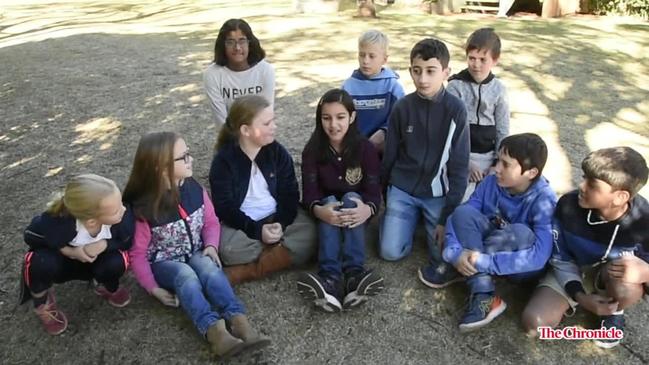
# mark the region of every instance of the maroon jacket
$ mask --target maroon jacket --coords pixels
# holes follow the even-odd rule
[[[381,202],[380,163],[378,152],[368,140],[364,139],[360,150],[362,155],[360,168],[345,168],[342,157],[336,153],[334,149],[330,147],[331,157],[327,163],[317,163],[317,156],[303,151],[302,156],[302,174],[303,196],[302,202],[305,208],[312,212],[313,206],[319,203],[320,199],[333,195],[338,199],[348,192],[355,192],[361,195],[363,202],[371,206],[373,215],[377,213]]]

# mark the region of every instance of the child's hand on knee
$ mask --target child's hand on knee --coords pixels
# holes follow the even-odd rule
[[[618,307],[618,302],[611,298],[596,294],[586,294],[582,292],[576,295],[577,302],[587,310],[599,316],[610,315],[617,311]]]
[[[264,224],[262,227],[262,242],[266,244],[273,244],[279,242],[282,237],[283,231],[282,233],[282,228],[280,223],[272,223],[268,224]]]
[[[152,290],[151,294],[155,297],[163,304],[167,306],[175,307],[179,307],[179,302],[176,296],[171,293],[168,291],[162,288],[159,287]]]
[[[640,284],[649,282],[649,264],[640,258],[635,256],[623,256],[622,258],[611,262],[608,266],[607,272],[611,278],[627,283],[636,284]]]
[[[83,247],[64,246],[66,247],[61,248],[60,251],[63,255],[69,258],[85,263],[93,263],[97,256],[91,256],[87,254]]]
[[[107,249],[107,240],[103,239],[96,242],[83,246],[82,246],[87,255],[91,257],[96,257]]]
[[[458,260],[454,266],[463,276],[471,276],[477,274],[478,272],[474,265],[480,252],[468,250],[463,250]]]
[[[366,221],[371,217],[372,211],[371,207],[363,202],[360,198],[353,197],[349,199],[353,201],[357,204],[355,208],[346,208],[339,210],[343,215],[342,219],[346,224],[346,226],[350,228],[354,228],[362,224]]]
[[[324,205],[318,205],[314,206],[313,211],[314,215],[320,220],[328,224],[341,227],[344,226],[343,218],[344,214],[336,209],[342,206],[342,202],[334,202]]]
[[[202,252],[203,256],[207,256],[218,266],[216,267],[222,268],[222,265],[216,249],[214,246],[208,246],[204,248]]]

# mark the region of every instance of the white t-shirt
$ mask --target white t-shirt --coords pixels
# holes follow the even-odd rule
[[[74,238],[68,245],[75,246],[84,246],[89,244],[94,243],[103,239],[108,240],[112,238],[111,229],[111,225],[102,225],[101,229],[97,235],[93,237],[88,231],[85,227],[81,221],[77,220],[76,225],[77,234]]]
[[[226,67],[212,63],[208,66],[203,75],[204,86],[216,121],[219,126],[224,124],[230,106],[237,97],[250,94],[259,94],[267,99],[272,106],[274,103],[275,73],[272,65],[264,60],[262,60],[255,65],[247,70],[241,71],[233,71]]]
[[[250,179],[247,193],[241,206],[240,210],[252,219],[257,221],[270,215],[276,212],[277,202],[269,192],[268,185],[263,175],[259,169],[256,163],[252,162]]]

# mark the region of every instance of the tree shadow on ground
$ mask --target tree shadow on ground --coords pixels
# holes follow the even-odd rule
[[[0,80],[0,177],[4,182],[0,197],[3,222],[0,288],[0,314],[7,325],[0,330],[2,356],[8,363],[37,362],[44,358],[67,363],[201,363],[209,360],[208,350],[180,310],[164,308],[140,290],[131,277],[126,280],[134,295],[133,303],[123,310],[110,309],[80,283],[70,283],[59,287],[59,301],[71,320],[70,329],[61,337],[46,336],[27,307],[14,307],[20,259],[26,247],[22,242],[22,230],[31,217],[42,209],[50,192],[60,188],[71,175],[92,171],[115,179],[123,187],[139,137],[149,131],[174,130],[185,137],[196,159],[195,176],[206,185],[216,131],[203,95],[201,72],[210,60],[215,32],[186,31],[181,38],[176,34],[125,35],[87,34],[0,48],[3,70]],[[462,42],[475,27],[494,25],[510,47],[503,73],[509,78],[521,81],[548,110],[548,119],[555,123],[562,146],[574,169],[588,149],[585,135],[600,122],[613,120],[623,108],[636,108],[644,93],[636,78],[620,70],[636,60],[592,46],[599,32],[589,27],[558,23],[549,31],[547,24],[383,14],[382,19],[367,21],[343,17],[292,16],[279,19],[263,16],[251,18],[252,26],[282,21],[286,30],[259,34],[278,75],[276,110],[279,122],[278,140],[291,151],[299,174],[300,153],[314,125],[315,102],[327,89],[339,86],[355,66],[356,36],[369,27],[382,29],[391,37],[391,64],[407,78],[409,48],[422,37],[435,35],[449,42],[456,69],[462,67]],[[376,258],[376,220],[368,240],[368,266],[377,268],[387,279],[387,291],[357,311],[331,316],[316,312],[296,296],[293,271],[236,288],[254,322],[274,339],[273,347],[256,357],[231,361],[235,363],[297,364],[325,362],[423,364],[433,359],[443,362],[457,362],[553,363],[634,362],[649,358],[646,348],[648,318],[646,302],[627,312],[634,321],[628,327],[626,346],[604,353],[588,343],[527,341],[519,327],[519,317],[530,289],[503,283],[498,288],[511,308],[487,329],[464,337],[455,328],[467,295],[461,285],[442,291],[433,291],[416,282],[416,269],[427,261],[421,233],[411,257],[399,263],[387,263]],[[548,96],[547,78],[558,79],[568,86],[560,95]],[[621,96],[609,102],[596,97],[600,88],[612,85]],[[626,125],[620,126],[646,136],[646,130]],[[570,324],[583,323],[584,316],[566,321]],[[293,30],[292,24],[310,24]],[[646,71],[646,60],[638,66]],[[641,36],[632,41],[642,45]]]

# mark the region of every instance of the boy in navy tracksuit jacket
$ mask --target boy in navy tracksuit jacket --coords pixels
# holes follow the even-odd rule
[[[551,269],[539,285],[523,315],[523,325],[530,336],[537,336],[537,327],[556,327],[567,310],[575,310],[578,305],[600,317],[600,328],[607,330],[615,328],[621,333],[624,327],[624,310],[641,300],[649,281],[649,203],[643,197],[635,194],[646,184],[649,172],[645,160],[639,153],[628,147],[614,147],[591,152],[582,163],[584,178],[577,191],[571,192],[560,198],[553,220],[554,248],[550,262]],[[595,338],[595,344],[604,348],[611,348],[620,343],[620,338]]]
[[[387,61],[388,38],[382,33],[371,29],[360,36],[358,42],[358,53],[359,67],[343,84],[342,89],[348,92],[353,98],[356,111],[356,122],[361,134],[368,138],[379,151],[383,151],[389,116],[397,100],[405,95],[402,85],[398,81],[399,77],[394,71],[384,65]]]
[[[556,196],[541,173],[547,159],[547,147],[541,138],[535,134],[527,133],[506,137],[502,142],[494,175],[489,176],[479,185],[467,203],[458,207],[447,221],[446,245],[443,251],[443,259],[447,264],[432,265],[419,271],[420,280],[432,288],[441,288],[458,281],[466,280],[470,291],[470,304],[460,322],[460,330],[464,332],[477,329],[488,324],[506,309],[506,304],[495,293],[494,276],[507,276],[517,280],[526,280],[540,276],[552,252],[551,218],[556,202]]]
[[[379,248],[380,255],[384,260],[394,261],[402,259],[412,251],[414,231],[420,216],[424,218],[429,254],[433,260],[439,261],[439,250],[435,247],[444,239],[444,227],[447,218],[459,203],[466,188],[469,156],[469,129],[466,120],[466,110],[461,100],[445,90],[443,83],[448,76],[450,55],[445,44],[437,39],[429,38],[419,41],[410,52],[410,73],[417,90],[399,100],[391,114],[381,170],[383,182],[387,184],[386,210],[382,221]]]

